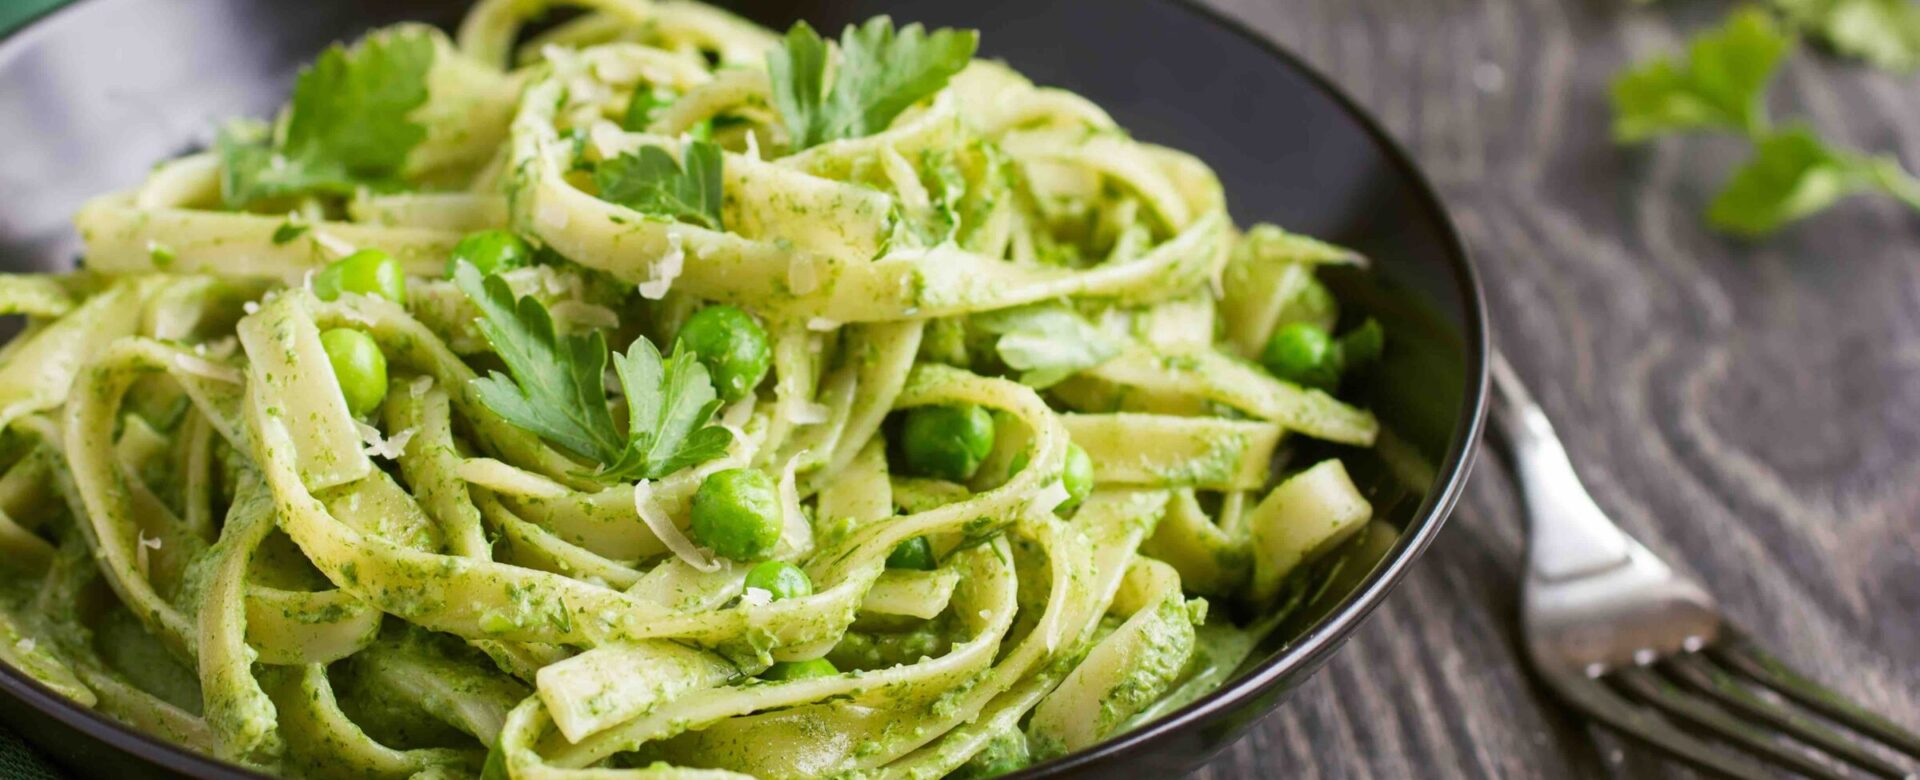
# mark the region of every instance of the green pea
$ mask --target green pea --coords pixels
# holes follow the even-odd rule
[[[715,389],[723,400],[736,401],[751,393],[767,374],[772,359],[767,332],[747,313],[733,306],[716,305],[704,308],[693,314],[681,328],[676,338],[676,346],[690,349],[707,369]]]
[[[900,430],[900,452],[904,456],[906,470],[913,474],[959,482],[971,478],[992,449],[994,442],[994,424],[990,414],[977,405],[917,407],[908,411]]]
[[[761,675],[762,679],[777,681],[787,681],[838,675],[840,670],[824,657],[805,661],[775,663]]]
[[[930,571],[936,568],[937,563],[929,541],[925,536],[917,536],[899,543],[889,554],[886,560],[886,568],[896,569]]]
[[[388,390],[387,366],[384,355],[375,341],[368,335],[358,330],[346,328],[336,328],[323,332],[320,337],[337,381],[350,412],[357,416],[366,415],[379,407]]]
[[[464,261],[473,265],[483,275],[528,266],[533,262],[533,249],[526,241],[510,231],[494,229],[467,234],[455,247],[446,267],[446,278],[453,278],[459,262]]]
[[[1090,494],[1094,484],[1094,465],[1088,453],[1079,445],[1070,443],[1063,466],[1062,483],[1068,493],[1068,499],[1057,508],[1066,511],[1076,507]]]
[[[737,561],[765,559],[781,537],[782,524],[781,511],[774,480],[765,472],[754,469],[737,468],[719,471],[708,476],[697,490],[691,502],[690,529],[695,540],[722,556]]]
[[[771,593],[774,601],[807,596],[813,593],[812,583],[806,573],[791,563],[769,560],[756,565],[745,576],[745,587],[759,589]]]
[[[320,271],[313,279],[313,290],[321,300],[333,301],[346,292],[380,296],[401,304],[406,302],[405,275],[399,263],[386,252],[376,249],[363,249],[330,264]]]
[[[1270,337],[1261,356],[1261,362],[1273,376],[1304,386],[1329,390],[1337,385],[1340,372],[1340,361],[1337,346],[1325,330],[1309,323],[1292,323],[1276,330]]]

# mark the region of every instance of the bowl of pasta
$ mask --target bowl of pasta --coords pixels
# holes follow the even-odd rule
[[[0,42],[0,179],[15,196],[0,211],[0,310],[14,323],[0,367],[0,718],[82,776],[501,778],[916,777],[1172,775],[1195,768],[1275,707],[1376,607],[1441,527],[1469,473],[1480,424],[1488,336],[1476,279],[1441,204],[1406,155],[1323,77],[1235,24],[1186,3],[817,1],[775,9],[673,0],[331,2],[80,0]]]

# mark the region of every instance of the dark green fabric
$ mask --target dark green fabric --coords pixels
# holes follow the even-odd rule
[[[0,778],[7,780],[60,780],[60,776],[37,751],[27,745],[18,737],[9,731],[0,728]]]
[[[57,780],[61,777],[39,753],[10,731],[0,728],[0,780]],[[66,1],[64,0],[0,0],[0,34],[11,32],[19,25]]]
[[[15,27],[44,12],[65,2],[67,0],[0,0],[0,33],[12,31]]]

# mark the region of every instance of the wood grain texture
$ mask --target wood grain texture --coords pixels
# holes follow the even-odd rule
[[[1658,554],[1707,582],[1732,616],[1789,661],[1903,724],[1920,725],[1920,250],[1920,219],[1885,201],[1857,199],[1760,244],[1745,244],[1708,232],[1699,213],[1743,152],[1737,143],[1695,138],[1624,149],[1609,141],[1606,82],[1624,62],[1680,47],[1687,33],[1713,23],[1733,4],[1700,0],[1645,6],[1608,0],[1209,0],[1329,73],[1409,148],[1440,189],[1483,271],[1498,343],[1536,390],[1600,505]],[[1550,778],[1686,776],[1591,729],[1553,705],[1521,670],[1516,628],[1520,520],[1501,464],[1486,457],[1447,529],[1405,583],[1319,676],[1198,777],[1401,778],[1459,777]],[[1775,118],[1803,117],[1838,142],[1920,164],[1920,77],[1887,76],[1806,50],[1786,67],[1774,89]]]

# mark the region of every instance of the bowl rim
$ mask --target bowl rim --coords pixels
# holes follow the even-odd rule
[[[1298,670],[1314,668],[1328,659],[1384,600],[1439,533],[1463,493],[1475,461],[1486,415],[1491,346],[1489,317],[1482,285],[1467,246],[1434,186],[1406,149],[1336,81],[1277,41],[1252,29],[1247,23],[1198,0],[1160,0],[1259,47],[1278,64],[1301,76],[1355,123],[1411,188],[1419,210],[1437,226],[1465,325],[1463,345],[1467,380],[1456,416],[1456,423],[1433,483],[1391,551],[1363,582],[1290,644],[1238,678],[1157,719],[1076,752],[1024,768],[1006,777],[1027,780],[1069,773],[1120,760],[1172,734],[1203,727],[1237,711],[1245,701],[1281,686]],[[5,663],[0,663],[0,692],[71,729],[166,770],[219,780],[272,780],[270,776],[161,739],[80,706]],[[93,0],[71,0],[33,15],[0,37],[0,67],[12,59],[12,51],[45,27],[46,22],[92,4]],[[1222,749],[1241,738],[1220,741]]]

